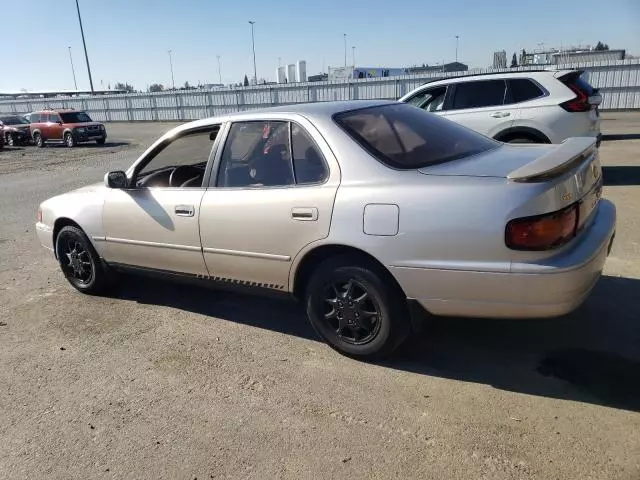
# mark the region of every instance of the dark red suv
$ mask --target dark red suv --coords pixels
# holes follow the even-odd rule
[[[30,118],[30,131],[34,142],[37,147],[43,147],[46,142],[59,143],[64,143],[69,147],[73,147],[80,143],[95,141],[99,146],[105,143],[107,135],[106,130],[103,124],[98,122],[93,122],[89,116],[84,112],[71,109],[59,109],[57,110],[44,110],[31,113]]]

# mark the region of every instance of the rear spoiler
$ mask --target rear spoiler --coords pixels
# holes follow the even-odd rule
[[[588,157],[594,153],[596,149],[596,139],[591,137],[576,137],[567,139],[557,146],[554,150],[523,166],[511,172],[507,175],[507,179],[518,182],[532,182],[543,181],[551,178],[556,177],[569,170],[575,165],[581,163]]]

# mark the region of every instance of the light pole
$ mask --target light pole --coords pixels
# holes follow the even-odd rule
[[[345,74],[346,76],[347,64],[347,34],[345,33],[343,34],[344,46],[344,62]]]
[[[219,74],[219,82],[222,86],[221,70],[220,57],[221,59],[220,55],[217,55],[218,68]]]
[[[257,74],[256,63],[255,48],[255,44],[254,27],[255,21],[249,21],[249,24],[251,24],[252,43],[253,57],[254,77],[254,81],[257,86]]]
[[[78,89],[76,79],[74,67],[72,57],[71,51],[71,47],[69,45],[68,49],[70,61],[73,77],[74,83],[74,87],[76,90]]]
[[[88,73],[90,84],[90,88],[93,95],[94,91],[91,73],[89,61],[87,51],[85,39],[79,7],[78,0],[76,0],[76,4],[79,23],[82,39],[84,49],[85,57]]]
[[[455,36],[456,40],[455,58],[456,64],[458,61],[458,51],[459,35],[457,35]]]
[[[170,49],[169,48],[168,52],[170,67],[171,71],[172,87],[175,91],[175,85],[173,68],[172,59],[172,50]]]
[[[354,46],[352,46],[352,58],[353,68],[355,69],[356,62],[355,61],[355,51],[356,47]]]

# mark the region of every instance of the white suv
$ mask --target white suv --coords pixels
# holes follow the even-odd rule
[[[559,143],[570,137],[583,136],[596,137],[599,145],[601,135],[598,107],[602,99],[598,91],[582,78],[583,70],[542,70],[538,71],[524,71],[454,77],[431,82],[416,89],[402,97],[401,101],[438,114],[488,136],[504,142],[519,143]]]

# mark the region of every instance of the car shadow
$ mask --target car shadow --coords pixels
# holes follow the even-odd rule
[[[602,141],[626,140],[631,140],[640,139],[640,133],[632,133],[628,134],[603,134],[602,137]]]
[[[94,142],[80,143],[73,147],[72,148],[76,149],[81,148],[100,149],[111,148],[130,145],[130,142],[119,141],[115,142],[106,142],[102,145],[99,145]],[[47,143],[45,148],[62,148],[64,149],[69,148],[63,143]]]
[[[517,320],[513,319],[499,320],[448,318],[430,318],[421,333],[414,336],[389,359],[376,363],[387,368],[424,375],[485,384],[503,390],[539,396],[591,403],[640,412],[640,308],[636,305],[640,289],[640,280],[603,276],[586,303],[572,314],[557,319]],[[213,296],[210,289],[151,279],[142,283],[133,276],[125,281],[118,297],[145,304],[162,305],[307,339],[319,340],[309,323],[300,304],[286,299],[255,296],[248,303],[246,294],[217,290]]]
[[[623,186],[640,185],[640,166],[602,166],[603,176],[603,181],[606,186]]]

